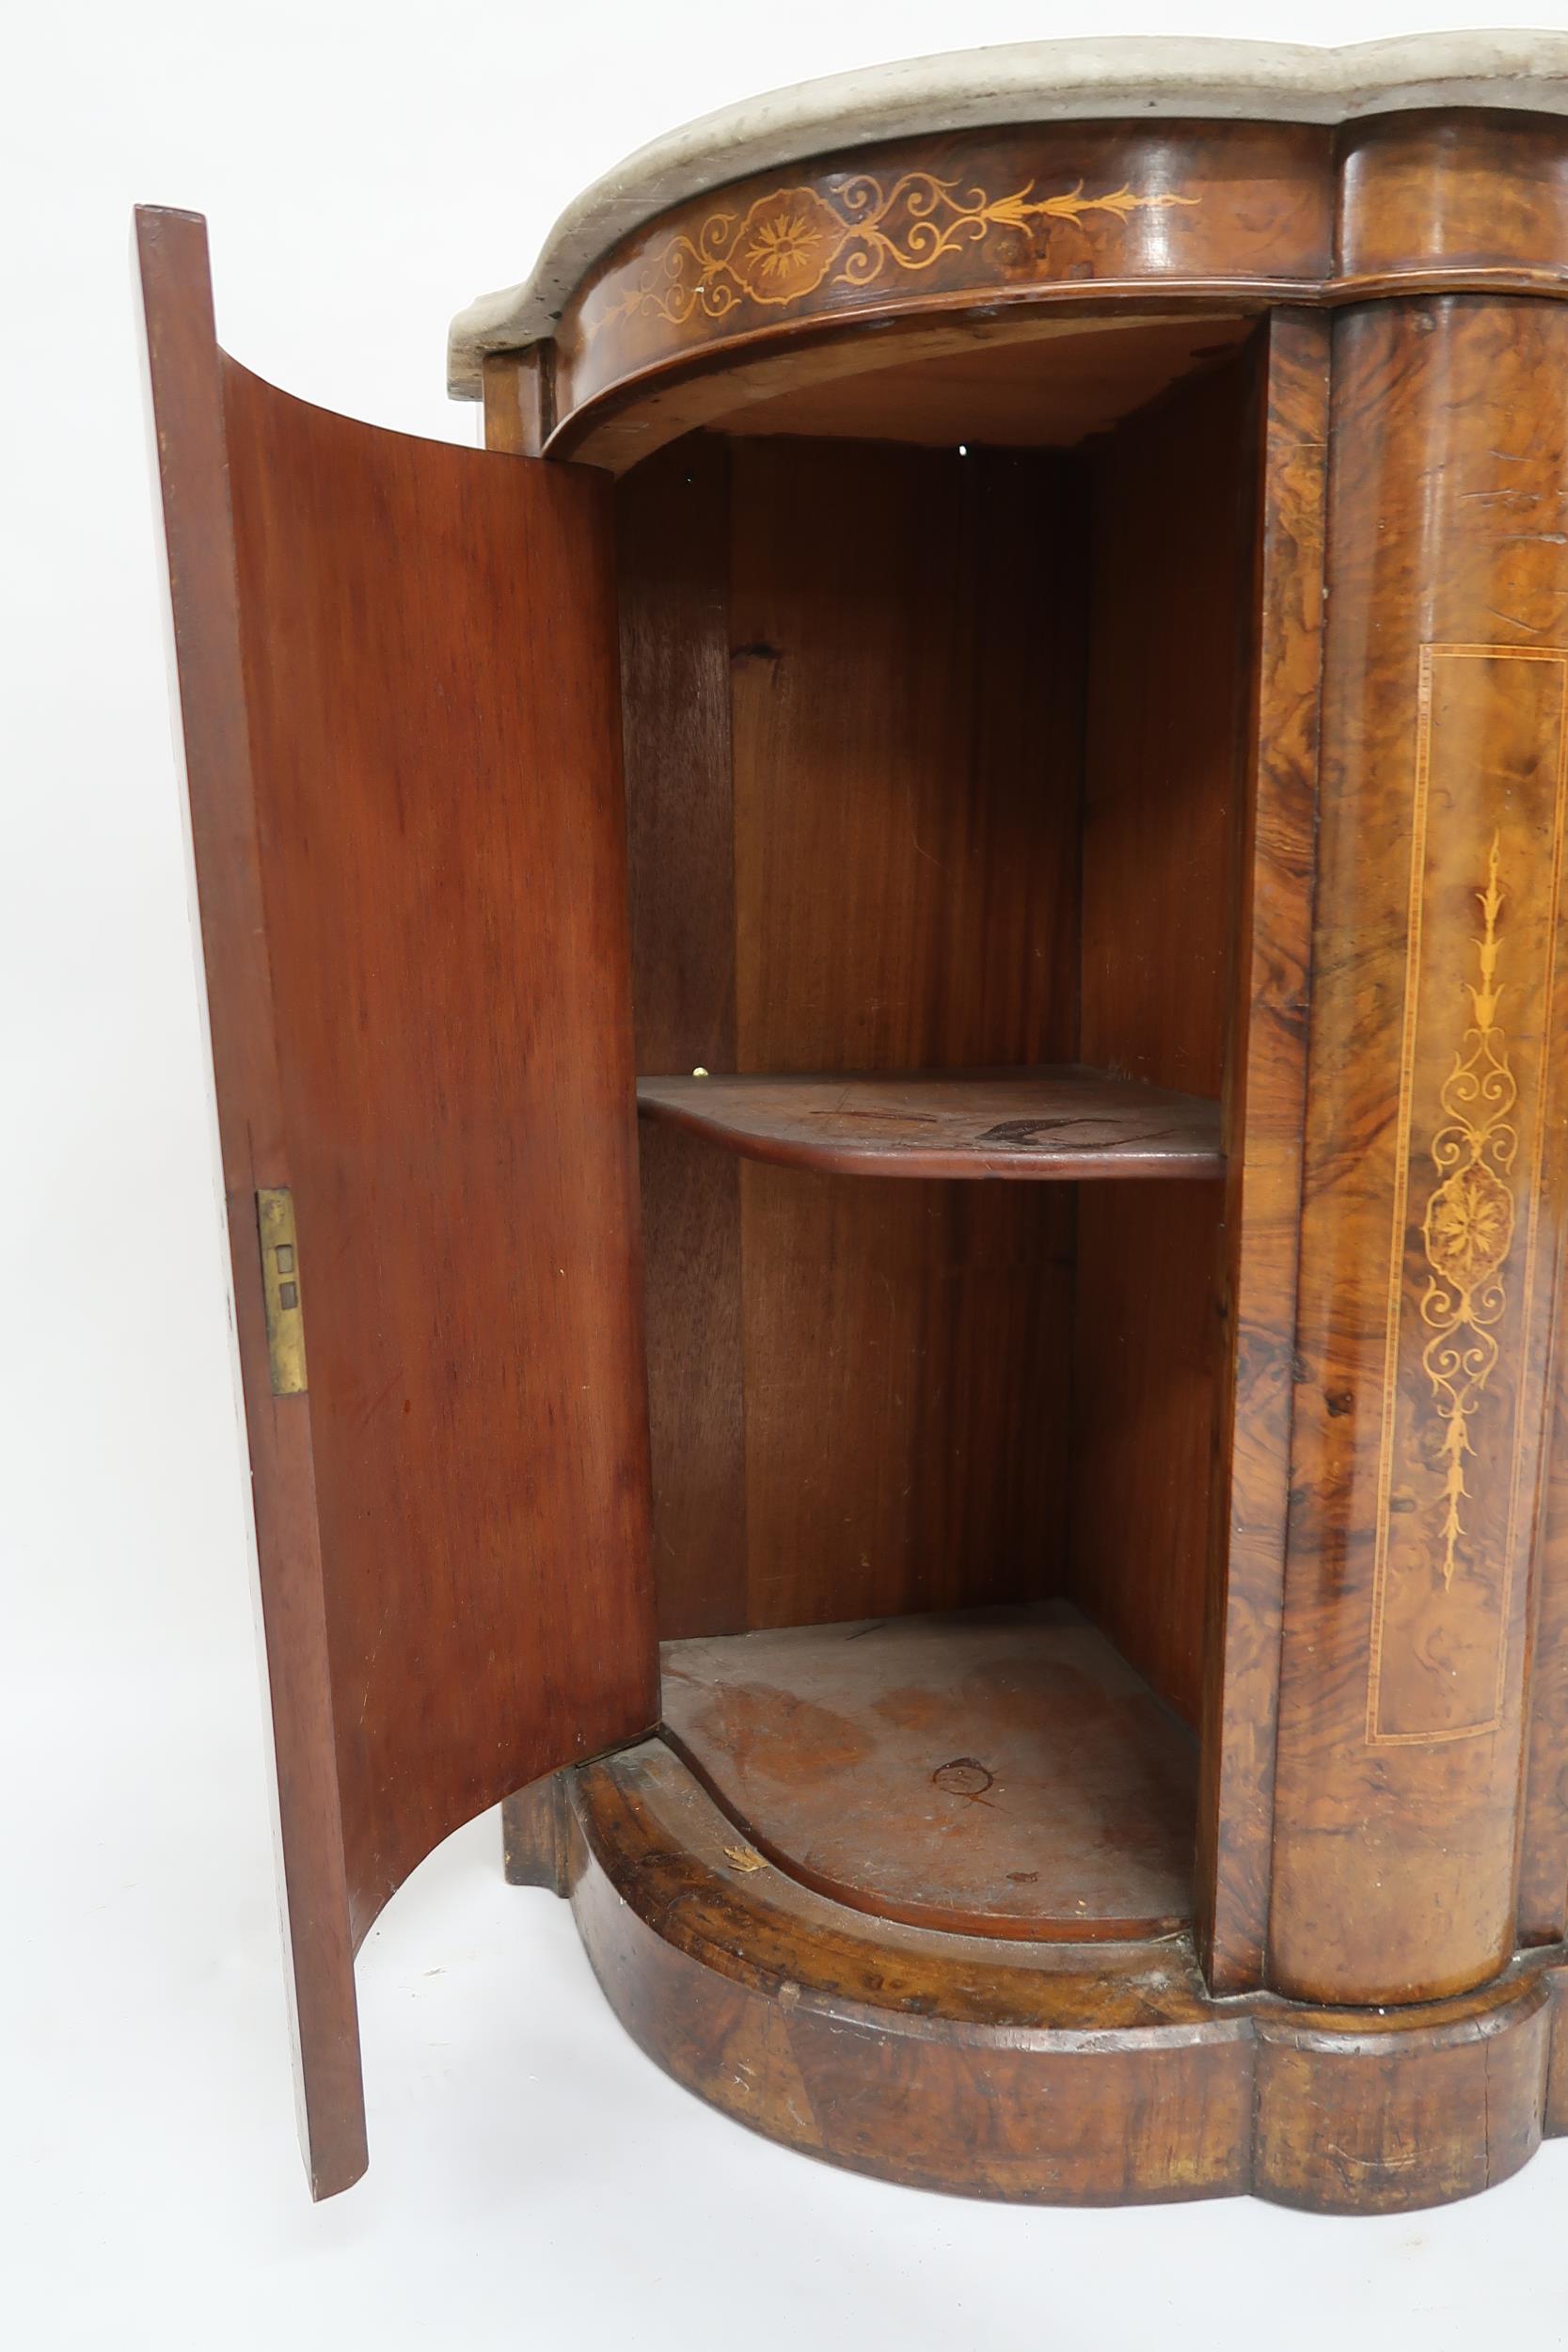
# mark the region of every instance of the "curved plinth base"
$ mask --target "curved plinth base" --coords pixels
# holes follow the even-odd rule
[[[1309,2009],[1261,1995],[1218,2002],[1207,1994],[1188,1936],[1094,1946],[1033,1946],[942,1933],[868,1917],[800,1884],[752,1852],[673,1752],[657,1740],[582,1769],[565,1781],[562,1865],[580,1934],[610,2004],[639,2044],[679,2082],[724,2112],[794,2149],[895,2182],[972,2195],[1039,2202],[1116,2203],[1247,2193],[1322,2211],[1390,2213],[1459,2199],[1510,2176],[1551,2132],[1568,2130],[1568,2055],[1559,2061],[1556,2107],[1550,2092],[1554,2040],[1568,2042],[1568,1959],[1560,1948],[1527,1956],[1481,1994],[1387,2013]]]

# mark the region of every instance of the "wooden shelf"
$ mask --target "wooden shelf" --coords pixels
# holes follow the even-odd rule
[[[869,1074],[644,1077],[637,1083],[640,1114],[684,1127],[747,1156],[803,1168],[923,1178],[1212,1178],[1223,1172],[1218,1104],[1081,1067],[1066,1067]]]
[[[663,1647],[663,1734],[704,1781],[752,1849],[807,1885],[862,1911],[919,1926],[1031,1941],[1090,1941],[1169,1933],[1190,1921],[1196,1787],[1196,1742],[1099,1631],[1063,1602],[680,1641]]]

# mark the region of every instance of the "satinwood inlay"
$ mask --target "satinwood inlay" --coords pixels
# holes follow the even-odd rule
[[[1082,178],[1067,190],[1037,198],[1034,180],[1000,196],[922,168],[885,181],[863,172],[826,191],[807,183],[782,186],[752,201],[742,215],[736,207],[715,209],[693,230],[676,229],[656,248],[629,285],[602,305],[591,297],[580,323],[584,342],[592,343],[608,326],[638,318],[681,326],[695,317],[720,321],[747,299],[768,309],[788,309],[828,282],[859,290],[895,274],[918,275],[961,246],[982,245],[997,229],[1029,232],[1037,223],[1078,225],[1096,213],[1124,220],[1134,214],[1196,206],[1200,199],[1164,189],[1138,191],[1128,185],[1090,195]]]
[[[1426,645],[1420,662],[1395,1196],[1391,1230],[1367,1734],[1370,1745],[1426,1744],[1486,1734],[1500,1721],[1513,1579],[1529,1500],[1524,1471],[1528,1431],[1515,1368],[1533,1360],[1542,1171],[1546,1136],[1543,1085],[1549,1059],[1568,753],[1568,653],[1545,647]],[[1473,875],[1464,891],[1430,818],[1455,767],[1484,761],[1489,835],[1467,850]],[[1510,1009],[1541,1008],[1534,1036],[1520,1045],[1512,1038]],[[1456,1011],[1463,1028],[1445,1073],[1432,1051],[1433,1029],[1453,1035]]]

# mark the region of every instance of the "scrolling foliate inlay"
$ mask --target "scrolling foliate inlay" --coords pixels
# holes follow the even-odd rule
[[[1433,1137],[1430,1154],[1440,1180],[1427,1205],[1422,1230],[1431,1272],[1419,1311],[1433,1334],[1421,1355],[1442,1431],[1437,1449],[1443,1486],[1441,1569],[1446,1589],[1453,1584],[1465,1534],[1465,1461],[1476,1453],[1470,1427],[1500,1354],[1495,1332],[1508,1303],[1501,1274],[1514,1235],[1515,1208],[1511,1182],[1519,1136],[1510,1118],[1518,1094],[1498,1014],[1500,1006],[1498,919],[1505,895],[1499,881],[1499,842],[1493,836],[1485,888],[1476,893],[1485,927],[1477,946],[1481,978],[1465,985],[1473,1018],[1439,1097],[1447,1120]]]
[[[582,323],[587,342],[610,325],[641,318],[680,326],[696,317],[718,322],[745,301],[781,310],[804,299],[825,284],[864,289],[887,276],[926,272],[951,252],[982,244],[997,230],[1032,230],[1036,224],[1082,224],[1095,215],[1119,218],[1178,207],[1195,208],[1201,199],[1164,190],[1140,194],[1128,185],[1088,196],[1082,181],[1064,193],[1037,199],[1034,182],[1001,197],[917,168],[886,183],[868,174],[846,180],[831,199],[810,184],[780,188],[752,203],[747,212],[713,212],[693,232],[676,231],[651,256],[630,286],[600,310],[590,300]]]
[[[1367,1733],[1371,1745],[1427,1745],[1490,1733],[1501,1720],[1509,1650],[1528,1556],[1544,1420],[1553,1251],[1542,1248],[1568,755],[1568,652],[1544,648],[1435,644],[1421,651],[1384,1369]]]

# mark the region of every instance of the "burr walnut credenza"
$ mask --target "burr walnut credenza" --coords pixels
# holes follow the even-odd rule
[[[1247,2192],[1331,2211],[1388,2211],[1461,2197],[1508,2175],[1568,2120],[1568,1343],[1560,1321],[1568,1078],[1562,865],[1568,805],[1568,40],[1511,34],[1317,52],[1177,40],[1005,49],[860,74],[737,108],[643,151],[564,215],[530,281],[455,322],[451,388],[483,403],[483,451],[379,432],[277,392],[216,347],[201,221],[149,210],[137,221],[255,1518],[310,2180],[330,2194],[366,2162],[352,1956],[396,1886],[451,1829],[503,1799],[508,1875],[567,1896],[606,1996],[645,2052],[717,2107],[788,2145],[895,2181],[1020,2201],[1131,2201]]]

